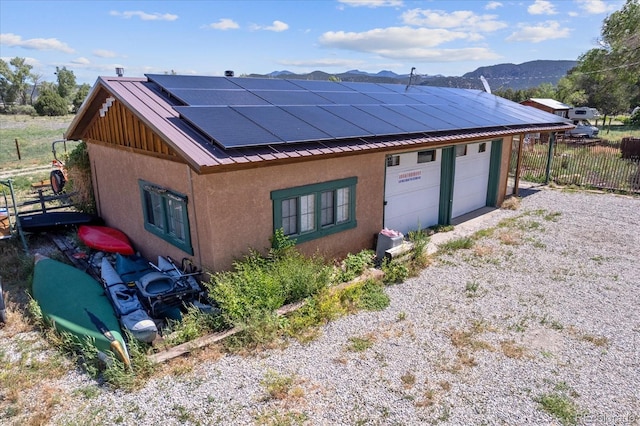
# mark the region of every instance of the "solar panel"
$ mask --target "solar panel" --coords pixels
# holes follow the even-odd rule
[[[463,117],[458,116],[444,110],[439,106],[417,105],[412,105],[412,108],[416,109],[443,124],[441,130],[448,130],[458,128],[467,128],[472,127],[476,124],[467,120]]]
[[[232,81],[239,86],[245,89],[253,91],[254,90],[305,90],[302,88],[287,80],[279,79],[270,79],[248,78],[233,78]]]
[[[406,96],[401,93],[368,93],[368,97],[369,96],[379,101],[379,103],[394,105],[402,105],[420,103],[417,99]]]
[[[286,141],[276,136],[243,115],[230,108],[222,107],[175,107],[179,114],[190,123],[205,134],[210,136],[213,140],[225,148],[233,148],[274,144],[280,144]]]
[[[346,91],[353,92],[354,90],[340,82],[323,81],[313,80],[289,80],[294,84],[306,90],[315,91]]]
[[[275,105],[314,105],[332,103],[334,103],[312,92],[300,90],[295,91],[283,90],[263,90],[257,91],[257,90],[252,92],[253,94],[260,97],[270,104]]]
[[[172,97],[187,105],[174,107],[181,117],[214,142],[225,148],[242,148],[341,139],[437,132],[461,129],[478,129],[531,124],[565,123],[562,117],[555,118],[544,112],[522,106],[482,91],[413,85],[364,83],[299,80],[183,76],[151,74],[147,76],[152,84],[158,85]]]
[[[351,82],[341,82],[341,84],[352,89],[353,90],[362,93],[374,93],[395,92],[395,90],[385,87],[387,85],[373,83]],[[403,87],[405,86],[398,85],[397,86]]]
[[[219,90],[197,89],[172,89],[170,94],[189,106],[202,106],[225,105],[268,105],[268,102],[252,93],[241,89],[235,90]]]
[[[343,138],[358,137],[373,136],[374,134],[346,120],[340,116],[332,113],[330,111],[319,106],[286,106],[281,108],[298,118],[308,123],[311,123],[315,127],[334,138]]]
[[[239,87],[230,80],[222,77],[201,76],[179,75],[157,74],[145,74],[146,77],[171,93],[171,89],[238,89]]]
[[[352,105],[332,105],[328,106],[323,106],[322,108],[335,115],[340,117],[358,127],[366,130],[368,134],[375,135],[388,135],[402,133],[402,129],[399,128],[390,123],[372,115]]]
[[[388,122],[401,129],[403,133],[411,133],[420,132],[425,130],[424,124],[418,122],[406,116],[381,105],[361,105],[356,107],[380,119]]]
[[[353,105],[375,105],[380,103],[379,101],[371,97],[366,94],[355,92],[314,92],[318,95],[336,104]]]
[[[238,107],[234,109],[239,113],[281,139],[285,142],[296,142],[327,139],[333,138],[328,134],[323,132],[317,128],[279,107],[270,106],[264,107]]]

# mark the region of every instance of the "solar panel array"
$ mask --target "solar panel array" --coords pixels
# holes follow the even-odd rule
[[[234,148],[315,141],[326,141],[345,138],[361,138],[392,135],[427,134],[457,130],[476,130],[487,128],[519,126],[537,124],[564,124],[563,118],[479,91],[425,86],[406,86],[398,84],[384,84],[275,79],[163,75],[150,75],[146,77],[183,105],[174,107],[181,117],[223,148]]]

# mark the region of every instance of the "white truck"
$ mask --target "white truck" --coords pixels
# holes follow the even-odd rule
[[[585,107],[575,107],[568,110],[568,118],[571,119],[576,127],[573,129],[566,131],[566,135],[570,137],[582,137],[593,138],[597,137],[599,130],[597,127],[592,125],[588,120],[591,119],[596,119],[600,117],[600,113],[595,108]]]

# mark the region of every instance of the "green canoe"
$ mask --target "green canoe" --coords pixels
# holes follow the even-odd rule
[[[67,332],[83,340],[88,336],[94,339],[94,345],[101,352],[111,351],[128,366],[130,361],[122,335],[119,323],[113,308],[102,287],[96,280],[84,272],[71,266],[44,256],[36,254],[32,288],[33,297],[38,303],[44,316],[51,320],[57,330]]]

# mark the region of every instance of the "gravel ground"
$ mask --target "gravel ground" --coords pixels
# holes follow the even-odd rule
[[[139,391],[128,393],[101,388],[94,392],[81,391],[96,384],[79,373],[72,373],[60,382],[68,395],[56,409],[51,424],[213,424],[406,425],[439,424],[544,425],[561,423],[558,418],[544,410],[540,402],[545,396],[561,398],[580,414],[574,420],[579,424],[640,425],[640,280],[638,271],[640,239],[640,199],[616,195],[543,189],[531,191],[517,211],[499,210],[432,239],[437,242],[470,234],[480,229],[496,229],[492,236],[478,240],[473,248],[442,255],[419,276],[387,289],[392,304],[382,312],[365,312],[340,319],[323,327],[320,337],[307,344],[292,342],[287,348],[269,350],[252,357],[225,355],[215,361],[205,361],[185,372],[155,379]],[[269,377],[293,380],[287,395],[270,397],[265,384]],[[353,351],[351,339],[357,337],[373,343],[367,350]],[[509,219],[508,226],[496,227],[503,220]]]

